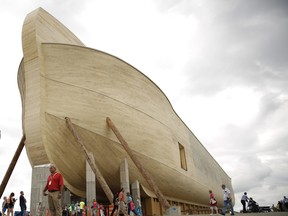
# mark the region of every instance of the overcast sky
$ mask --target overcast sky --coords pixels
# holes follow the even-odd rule
[[[81,1],[77,0],[20,0],[16,1],[1,0],[0,15],[1,32],[0,37],[0,127],[1,132],[0,147],[0,180],[1,182],[22,136],[21,121],[21,101],[17,84],[17,72],[22,56],[21,31],[26,14],[41,6],[67,27],[87,46],[112,54],[131,64],[145,74],[159,86],[167,96],[176,112],[228,174],[232,179],[236,202],[235,210],[240,210],[240,197],[246,191],[261,205],[271,205],[288,195],[288,132],[288,1],[284,0],[171,0],[122,0],[108,0],[104,1],[94,0]],[[23,151],[5,191],[4,196],[14,192],[18,199],[20,190],[23,190],[30,206],[31,168],[26,155],[26,151]],[[19,209],[18,201],[15,209]]]

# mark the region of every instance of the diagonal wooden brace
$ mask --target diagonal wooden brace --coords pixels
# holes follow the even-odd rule
[[[154,181],[152,177],[140,162],[136,156],[128,145],[128,144],[124,139],[118,130],[109,117],[108,118],[107,116],[106,121],[108,125],[112,130],[120,142],[123,146],[126,151],[134,163],[139,170],[142,175],[156,195],[161,204],[164,208],[166,210],[171,207],[169,203],[164,196]]]
[[[110,202],[111,203],[113,203],[113,194],[110,189],[107,183],[102,174],[95,163],[95,162],[89,155],[84,143],[81,138],[78,132],[74,126],[73,125],[71,121],[68,117],[65,117],[66,123],[69,129],[72,133],[76,140],[77,144],[79,144],[80,147],[86,159],[94,173],[103,190]]]

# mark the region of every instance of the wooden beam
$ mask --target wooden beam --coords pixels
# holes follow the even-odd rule
[[[109,117],[108,118],[107,116],[106,121],[108,125],[112,130],[120,142],[123,146],[126,151],[134,163],[139,170],[142,175],[156,195],[161,204],[164,208],[166,210],[171,207],[169,203],[164,196],[154,181],[151,175],[150,174],[144,167],[140,162],[136,156],[128,145],[128,144],[122,136],[118,130]]]
[[[95,163],[95,162],[89,155],[84,143],[81,138],[78,132],[74,126],[73,125],[71,121],[68,117],[65,117],[66,123],[69,129],[72,133],[80,147],[87,161],[91,167],[96,176],[96,178],[100,184],[103,190],[110,202],[111,203],[113,203],[113,194],[110,189],[107,183],[99,169]]]
[[[25,144],[25,135],[23,135],[21,140],[16,151],[8,168],[0,186],[0,198],[1,198],[9,180],[17,162],[20,155]]]

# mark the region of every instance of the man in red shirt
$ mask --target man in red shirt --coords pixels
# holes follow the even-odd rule
[[[45,187],[43,191],[43,195],[45,196],[48,195],[48,203],[50,212],[52,216],[62,216],[62,211],[61,202],[62,192],[64,187],[64,183],[62,175],[60,173],[56,172],[56,168],[55,165],[51,164],[49,167],[49,168],[51,175],[48,176],[47,182]],[[44,193],[48,190],[49,193],[48,194]]]

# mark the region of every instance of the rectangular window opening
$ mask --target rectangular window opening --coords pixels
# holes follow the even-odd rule
[[[187,171],[187,167],[186,158],[184,146],[182,146],[179,142],[178,145],[179,143],[179,148],[180,158],[181,168]]]

